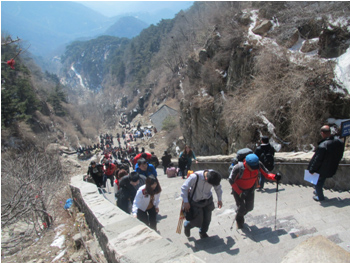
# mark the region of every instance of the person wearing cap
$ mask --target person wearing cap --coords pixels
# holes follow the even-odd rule
[[[229,181],[233,190],[232,193],[235,199],[237,208],[236,215],[236,220],[237,228],[239,229],[243,228],[244,224],[244,216],[249,212],[253,210],[254,206],[254,201],[255,187],[257,183],[259,172],[267,179],[275,181],[281,180],[281,176],[278,172],[276,175],[269,172],[261,162],[256,154],[250,154],[245,157],[244,162],[240,162],[234,166],[229,177]]]
[[[223,193],[221,184],[220,184],[222,176],[216,171],[211,169],[209,170],[205,170],[197,171],[189,176],[184,183],[181,188],[181,196],[183,199],[183,207],[185,212],[193,211],[194,218],[189,221],[187,219],[184,223],[184,233],[186,237],[190,237],[190,230],[194,227],[199,227],[199,235],[201,239],[208,237],[207,233],[211,220],[212,212],[215,208],[213,200],[212,189],[213,187],[215,191],[217,196],[217,202],[218,208],[222,208],[222,193]]]
[[[333,177],[338,169],[338,166],[343,156],[344,150],[345,145],[343,141],[337,137],[331,134],[331,131],[329,125],[325,125],[321,127],[321,133],[322,139],[319,144],[308,166],[308,169],[311,174],[315,173],[319,173],[319,178],[315,187],[314,195],[313,199],[316,201],[321,201],[325,200],[323,192],[323,186],[327,178]]]
[[[144,175],[140,175],[139,173],[135,172],[131,172],[130,174],[125,176],[120,179],[119,184],[119,190],[115,192],[115,197],[117,200],[117,206],[125,212],[130,214],[131,210],[131,205],[132,205],[138,189],[143,185],[145,184],[146,178]]]

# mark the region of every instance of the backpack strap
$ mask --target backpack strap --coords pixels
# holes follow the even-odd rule
[[[197,178],[194,189],[190,198],[189,199],[189,203],[191,203],[193,197],[198,183],[199,177],[200,176],[196,173],[195,173],[197,177]]]

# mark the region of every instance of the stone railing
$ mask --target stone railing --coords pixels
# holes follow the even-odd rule
[[[289,184],[312,186],[312,184],[304,180],[304,172],[307,167],[310,160],[314,153],[312,152],[307,153],[301,152],[296,152],[292,153],[275,153],[275,166],[273,173],[278,171],[282,173],[282,183]],[[331,178],[327,179],[324,186],[326,189],[341,190],[345,191],[350,189],[350,151],[346,151],[337,171],[336,175]],[[237,155],[235,154],[227,156],[217,155],[218,156],[198,157],[198,164],[192,162],[191,170],[214,169],[221,173],[224,178],[228,178],[228,167],[230,166],[232,158],[233,158]],[[177,160],[172,160],[176,163],[177,163]]]

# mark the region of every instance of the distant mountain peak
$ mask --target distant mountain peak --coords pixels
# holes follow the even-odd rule
[[[148,24],[139,19],[134,16],[127,16],[119,18],[119,20],[106,30],[105,34],[108,35],[117,37],[121,37],[132,38],[140,34],[141,31],[149,26]]]

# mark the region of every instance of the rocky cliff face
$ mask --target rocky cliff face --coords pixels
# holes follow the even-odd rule
[[[214,64],[217,57],[222,53],[223,45],[222,36],[218,28],[208,40],[204,48],[198,52],[198,56],[192,56],[188,59],[186,75],[192,85],[202,86],[191,99],[185,98],[180,102],[181,114],[181,125],[186,142],[192,146],[199,155],[218,154],[228,154],[244,147],[254,148],[261,135],[267,135],[271,137],[277,149],[287,151],[296,149],[309,150],[313,147],[306,146],[307,141],[315,144],[319,138],[317,134],[319,127],[331,117],[341,119],[350,117],[350,101],[347,89],[335,80],[333,69],[333,61],[323,59],[338,57],[346,52],[350,42],[350,36],[348,30],[344,26],[336,25],[329,20],[306,17],[294,23],[286,18],[286,10],[280,9],[279,13],[284,15],[284,25],[277,26],[277,17],[268,17],[263,10],[242,13],[236,17],[238,23],[241,27],[250,26],[243,34],[240,43],[232,48],[226,68],[220,70],[216,69],[218,81],[214,84],[201,82],[196,80],[205,78],[203,68],[207,67],[210,62]],[[279,58],[270,58],[284,64],[279,67],[256,65],[260,63],[274,63],[274,61],[259,61],[261,54],[272,48]],[[297,97],[298,92],[302,92],[308,98],[305,102],[300,99],[300,104],[291,97],[288,101],[283,101],[283,93],[289,92],[277,89],[281,84],[287,89],[295,89],[292,93]],[[245,100],[254,114],[246,113],[247,107],[229,112],[225,111],[228,105],[238,103],[237,98]],[[266,96],[258,94],[268,90],[271,86],[276,86],[275,94],[281,92],[280,99],[276,97],[270,99],[267,92]],[[307,124],[299,130],[293,125],[301,125],[306,121],[301,118],[315,113],[308,129]],[[308,139],[294,142],[293,130]],[[249,123],[244,130],[236,120],[245,118]],[[271,105],[269,109],[258,104],[259,96],[264,99],[266,105]],[[310,103],[301,113],[296,109],[304,103]],[[311,58],[321,65],[319,66],[305,62]],[[300,78],[289,77],[288,74],[306,74]],[[300,115],[298,120],[291,121],[291,114]],[[251,96],[257,96],[256,100],[240,95],[245,94]],[[328,63],[331,69],[325,69],[321,63]],[[308,75],[312,66],[317,73]],[[294,59],[304,61],[299,63]],[[318,98],[324,102],[317,102]],[[272,27],[278,28],[273,31]],[[322,111],[326,114],[318,113]]]

